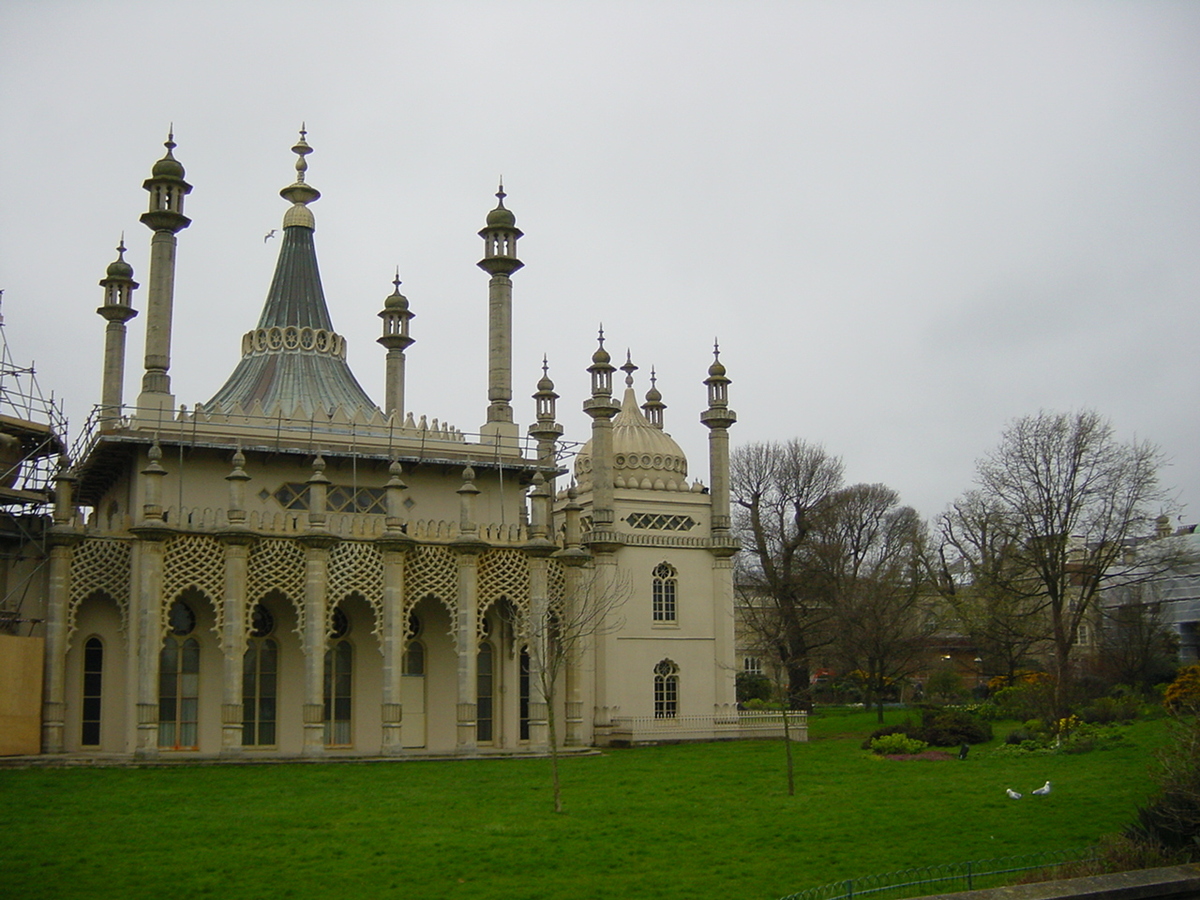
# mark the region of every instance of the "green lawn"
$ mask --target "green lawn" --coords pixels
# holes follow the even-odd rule
[[[886,761],[862,752],[858,745],[874,718],[861,714],[814,717],[811,743],[796,746],[797,796],[787,797],[780,742],[746,742],[623,750],[563,761],[566,815],[552,813],[548,760],[437,761],[359,764],[0,770],[0,821],[6,826],[0,868],[4,896],[27,899],[75,897],[370,898],[661,898],[765,900],[830,881],[913,866],[1083,846],[1123,826],[1151,790],[1150,753],[1163,739],[1162,722],[1135,723],[1123,747],[1081,755],[1013,757],[975,748],[964,762]],[[1027,795],[1048,778],[1055,783],[1049,798]],[[1008,785],[1027,793],[1019,802],[1004,796]]]

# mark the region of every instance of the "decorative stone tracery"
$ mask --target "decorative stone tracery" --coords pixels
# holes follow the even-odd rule
[[[430,595],[447,609],[450,619],[450,633],[457,641],[458,614],[456,601],[458,570],[456,556],[448,548],[435,545],[417,545],[409,556],[405,571],[405,585],[404,614],[406,618],[418,601]]]
[[[127,541],[104,539],[90,539],[80,543],[72,549],[65,649],[69,649],[71,640],[76,628],[76,619],[79,607],[83,600],[100,592],[111,598],[119,608],[122,634],[127,632],[129,611],[131,545]]]
[[[256,542],[249,553],[247,594],[248,606],[259,602],[264,595],[273,589],[278,590],[288,598],[297,614],[296,634],[303,636],[305,623],[304,595],[305,579],[305,556],[303,548],[295,541],[279,539],[269,539]]]
[[[502,598],[507,598],[516,610],[519,618],[523,620],[527,618],[530,608],[530,584],[528,563],[524,554],[517,549],[498,549],[483,553],[479,560],[478,606],[476,627],[479,640],[485,639],[484,622],[487,611]]]
[[[167,540],[164,549],[163,580],[161,612],[162,635],[169,631],[168,618],[171,602],[189,588],[194,588],[206,596],[213,607],[215,618],[213,629],[218,638],[222,638],[224,627],[224,604],[220,601],[224,593],[224,547],[216,538],[204,535],[185,535]]]
[[[272,326],[265,328],[259,328],[245,334],[242,340],[242,355],[246,356],[257,353],[276,352],[281,350],[311,352],[329,356],[345,360],[345,339],[334,332],[319,328],[288,326],[283,327]]]
[[[353,592],[364,597],[372,608],[375,620],[372,634],[381,636],[384,614],[383,606],[384,576],[382,556],[375,545],[363,542],[343,541],[331,549],[329,561],[329,616],[337,603]]]

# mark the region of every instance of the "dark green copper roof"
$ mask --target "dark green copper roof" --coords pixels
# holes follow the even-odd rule
[[[238,406],[247,413],[258,402],[264,413],[291,415],[298,407],[305,415],[328,414],[339,407],[350,415],[359,410],[368,414],[378,408],[358,383],[345,360],[336,355],[299,347],[256,350],[251,346],[224,385],[204,407],[209,410],[231,412]],[[308,328],[332,333],[333,329],[320,279],[315,250],[313,229],[302,225],[289,225],[284,228],[276,270],[258,324],[258,329]]]

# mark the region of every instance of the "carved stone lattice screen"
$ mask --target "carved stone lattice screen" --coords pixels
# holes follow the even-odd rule
[[[353,592],[364,597],[371,606],[375,621],[373,632],[377,637],[382,633],[384,574],[382,557],[377,547],[367,542],[343,541],[332,549],[329,561],[328,616],[327,626],[332,626],[332,612],[337,603]]]
[[[282,539],[257,541],[251,549],[248,560],[247,606],[251,607],[272,590],[277,590],[286,596],[292,604],[297,614],[296,633],[303,637],[305,621],[304,594],[305,584],[305,555],[303,547],[294,541]]]
[[[489,608],[501,598],[506,597],[516,610],[522,622],[528,617],[530,604],[529,589],[530,583],[527,559],[521,551],[514,549],[499,549],[484,553],[479,561],[477,620],[477,633],[480,641],[486,636],[483,629],[484,618]]]
[[[405,617],[417,602],[428,596],[436,598],[448,611],[450,619],[450,633],[457,645],[458,614],[457,609],[457,585],[458,569],[456,555],[447,548],[433,545],[418,545],[408,556],[405,581]]]
[[[212,605],[215,614],[214,633],[222,639],[224,620],[224,547],[216,538],[202,535],[185,535],[168,540],[165,545],[161,617],[161,634],[166,635],[169,630],[168,618],[171,603],[189,588],[194,588],[206,596]]]
[[[120,612],[122,633],[129,633],[130,571],[131,546],[127,541],[88,539],[75,546],[72,551],[70,570],[70,589],[68,598],[66,647],[70,647],[70,642],[76,628],[76,618],[80,603],[90,595],[102,592],[115,602]]]

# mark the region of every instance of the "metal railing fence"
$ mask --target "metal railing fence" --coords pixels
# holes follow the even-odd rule
[[[984,860],[979,860],[915,868],[839,881],[787,895],[781,900],[855,900],[860,897],[875,900],[904,900],[933,894],[995,887],[1005,883],[1010,875],[1075,862],[1089,861],[1096,858],[1096,848],[1086,848],[1080,850],[1050,851]]]

